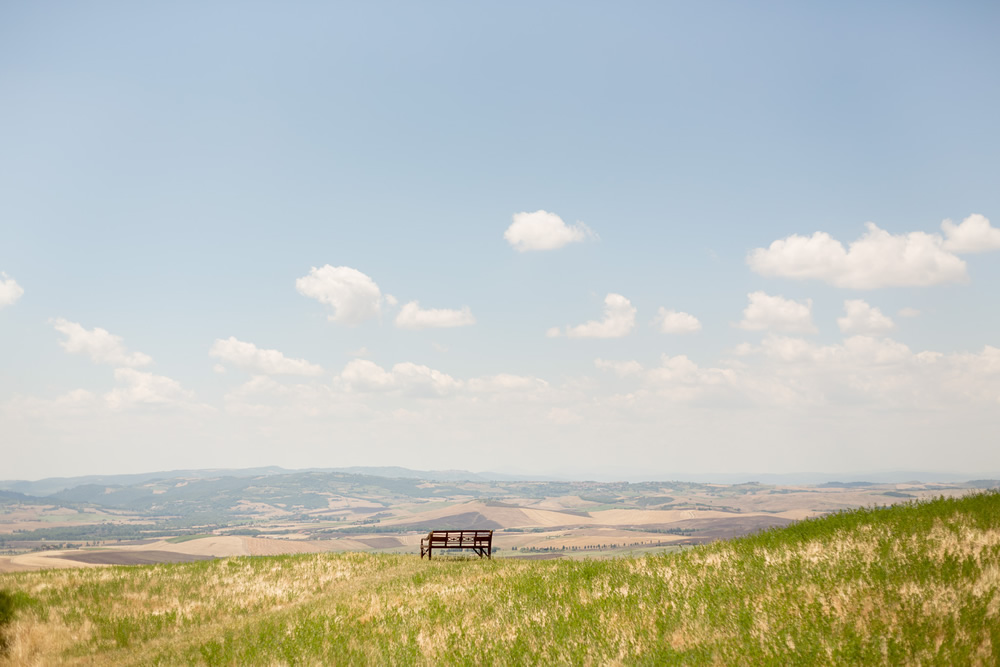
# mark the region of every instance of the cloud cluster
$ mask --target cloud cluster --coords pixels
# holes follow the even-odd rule
[[[377,392],[396,391],[415,396],[443,396],[459,388],[462,384],[449,375],[428,367],[410,362],[397,363],[388,371],[368,359],[356,359],[348,363],[338,378],[341,384],[349,392]]]
[[[888,409],[915,409],[935,411],[947,405],[968,407],[972,404],[1000,405],[1000,348],[987,345],[978,353],[944,354],[930,351],[914,352],[905,344],[880,336],[854,335],[832,345],[819,345],[801,338],[768,334],[758,346],[745,345],[741,351],[746,361],[723,360],[718,367],[701,367],[685,355],[662,356],[659,366],[647,368],[635,361],[617,362],[595,359],[596,367],[638,383],[640,389],[605,399],[610,405],[646,406],[650,410],[663,410],[662,400],[686,402],[695,400],[719,408],[743,404],[778,408],[840,406],[866,411]]]
[[[957,225],[949,219],[943,221],[941,227],[945,236],[944,248],[950,252],[959,253],[978,253],[996,250],[1000,250],[1000,230],[991,226],[990,222],[985,216],[978,214],[972,214]]]
[[[966,263],[946,248],[942,236],[921,232],[893,235],[868,222],[866,234],[846,247],[825,232],[815,232],[810,238],[795,234],[771,243],[768,248],[757,248],[750,252],[747,261],[751,269],[760,275],[799,279],[817,279],[838,287],[861,289],[906,286],[922,286],[967,281]]]
[[[334,312],[328,317],[332,321],[340,322],[350,325],[355,325],[379,315],[383,296],[377,284],[367,275],[351,267],[325,265],[319,268],[312,267],[308,275],[298,278],[295,285],[299,293],[332,307]]]
[[[124,345],[122,337],[109,333],[106,329],[98,328],[88,330],[78,323],[59,318],[51,321],[54,328],[67,338],[59,343],[70,354],[86,354],[95,362],[121,367],[135,368],[148,365],[153,362],[151,357],[140,352],[130,352]]]
[[[280,351],[272,349],[261,349],[251,343],[238,340],[234,336],[227,339],[217,339],[212,346],[209,353],[213,357],[252,372],[268,375],[288,375],[317,376],[323,374],[323,369],[319,366],[302,359],[292,359],[284,356]]]
[[[129,368],[117,368],[114,372],[115,380],[124,385],[111,391],[105,398],[108,405],[111,409],[119,410],[142,405],[164,406],[188,403],[195,397],[192,392],[183,389],[179,382],[170,378]]]
[[[743,319],[738,326],[744,330],[758,331],[771,330],[792,333],[815,333],[817,330],[811,319],[811,311],[812,303],[811,299],[807,299],[803,302],[798,302],[779,296],[773,296],[760,291],[748,293],[749,303],[743,312]]]
[[[595,366],[600,369],[611,371],[620,377],[638,379],[650,391],[661,399],[665,398],[672,401],[688,401],[702,398],[722,390],[726,391],[738,385],[738,376],[734,370],[726,368],[703,368],[685,355],[672,356],[664,354],[660,359],[660,365],[647,369],[636,361],[614,362],[599,359],[595,360]],[[636,395],[632,394],[630,399],[635,401]]]
[[[14,304],[24,294],[24,290],[14,279],[9,277],[6,273],[0,272],[0,308]]]
[[[464,307],[460,310],[446,309],[421,309],[418,301],[411,301],[402,307],[395,320],[395,325],[400,328],[408,329],[445,328],[467,326],[475,324],[476,320],[468,307]]]
[[[589,238],[595,238],[596,234],[580,221],[570,227],[558,215],[542,210],[529,213],[525,212],[514,214],[512,223],[504,233],[504,237],[511,246],[520,252],[558,249],[570,243],[581,242]]]
[[[665,309],[664,307],[660,307],[657,316],[653,322],[658,325],[660,332],[671,334],[675,334],[694,333],[701,330],[702,326],[699,320],[694,316],[688,313]]]
[[[838,318],[837,323],[840,331],[846,334],[884,334],[895,328],[894,322],[877,308],[860,299],[845,300],[844,305],[846,313],[844,317]]]
[[[609,293],[604,299],[604,314],[603,319],[589,321],[579,325],[567,327],[565,335],[571,338],[618,338],[626,335],[634,328],[637,310],[626,297],[619,294]],[[546,336],[551,337],[561,336],[561,332],[557,326],[547,330]]]

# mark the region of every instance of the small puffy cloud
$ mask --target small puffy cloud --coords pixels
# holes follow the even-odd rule
[[[604,319],[587,322],[583,324],[566,328],[566,336],[573,338],[616,338],[626,336],[634,327],[636,316],[636,309],[626,297],[613,293],[609,293],[604,300]],[[551,328],[546,335],[552,336]]]
[[[388,371],[368,360],[357,359],[348,363],[338,380],[350,392],[374,392],[397,391],[412,395],[443,396],[461,387],[462,383],[446,374],[426,366],[405,362],[396,364]]]
[[[367,275],[351,267],[325,265],[320,268],[311,268],[309,274],[296,280],[296,288],[298,292],[332,307],[335,312],[328,317],[332,321],[342,322],[350,325],[356,325],[379,314],[383,297],[377,284]]]
[[[404,362],[393,365],[392,375],[397,385],[407,393],[420,395],[429,393],[435,395],[444,395],[459,388],[462,383],[450,376],[437,370],[421,365],[410,362]]]
[[[340,377],[350,389],[361,391],[380,391],[390,389],[394,386],[395,380],[391,373],[369,360],[363,359],[359,359],[349,362],[341,373]]]
[[[945,250],[956,253],[975,253],[991,251],[1000,249],[1000,229],[992,227],[989,220],[985,216],[978,214],[973,214],[963,220],[963,222],[957,225],[949,219],[942,222],[941,226],[946,239],[944,243]]]
[[[768,330],[798,333],[815,333],[817,329],[812,322],[811,315],[812,299],[807,299],[804,303],[795,301],[779,296],[769,295],[761,291],[748,293],[749,303],[743,313],[743,319],[738,326],[743,329],[757,331]]]
[[[324,372],[321,367],[301,359],[290,359],[277,350],[269,349],[260,349],[251,343],[238,340],[234,336],[227,339],[216,339],[208,354],[225,362],[250,371],[267,375],[291,375],[314,376],[320,375]]]
[[[664,333],[676,334],[691,333],[701,330],[702,326],[699,320],[694,316],[684,312],[670,310],[660,307],[654,323],[658,325],[660,331]]]
[[[580,221],[570,227],[558,215],[543,210],[539,210],[531,213],[525,212],[514,214],[512,223],[504,233],[504,237],[510,245],[520,252],[558,249],[570,243],[583,241],[596,236],[593,231]]]
[[[762,275],[799,279],[818,279],[838,287],[865,289],[899,286],[922,286],[967,281],[966,263],[950,251],[940,235],[921,232],[893,235],[871,223],[867,223],[867,232],[847,248],[824,232],[817,232],[809,237],[794,235],[772,242],[768,248],[757,248],[750,252],[747,261],[752,270]]]
[[[863,300],[855,299],[844,301],[846,316],[837,319],[838,326],[844,334],[884,334],[895,328],[893,321],[881,312],[877,307],[873,307]]]
[[[0,272],[0,308],[14,304],[24,293],[24,289],[12,278],[8,277],[6,273]]]
[[[420,309],[418,301],[411,301],[403,306],[395,320],[395,325],[400,328],[409,329],[442,328],[466,326],[474,324],[476,320],[468,307],[464,307],[460,310],[446,309]]]
[[[899,310],[897,314],[902,317],[909,318],[918,317],[921,313],[921,311],[915,308],[911,307],[904,307]]]
[[[54,328],[67,337],[59,343],[68,353],[77,354],[87,354],[95,363],[106,363],[114,366],[131,368],[145,366],[152,363],[152,358],[140,352],[132,352],[126,349],[121,337],[110,333],[102,328],[85,329],[82,325],[59,318],[51,321]]]
[[[193,393],[183,389],[179,383],[171,378],[129,368],[116,368],[114,374],[116,381],[124,385],[111,391],[105,397],[108,407],[118,410],[140,405],[150,405],[167,406],[187,403],[193,399]]]
[[[549,338],[556,338],[561,336],[561,331],[559,327],[552,327],[547,329],[545,335]]]

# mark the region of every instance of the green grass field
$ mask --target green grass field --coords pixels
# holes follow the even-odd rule
[[[435,558],[431,563],[411,555],[332,554],[239,558],[172,565],[57,570],[1,575],[0,588],[15,611],[5,630],[5,660],[13,664],[93,663],[106,664],[764,664],[997,664],[1000,659],[1000,493],[986,493],[961,498],[846,512],[743,538],[674,553],[602,560],[518,561]]]

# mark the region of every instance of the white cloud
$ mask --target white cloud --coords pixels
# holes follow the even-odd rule
[[[670,310],[660,307],[654,323],[658,324],[660,332],[674,334],[693,333],[701,330],[702,326],[699,320],[694,316],[685,312]]]
[[[911,307],[903,307],[896,313],[902,317],[911,318],[919,316],[921,313],[921,311],[915,308]]]
[[[747,262],[752,270],[762,275],[799,279],[817,279],[839,287],[865,289],[898,286],[924,286],[953,282],[963,282],[968,279],[965,262],[947,249],[941,235],[920,232],[892,235],[869,222],[866,233],[845,250],[844,246],[825,232],[816,232],[810,237],[795,235],[772,242],[768,248],[756,248],[748,254]]]
[[[338,379],[343,387],[349,392],[372,392],[395,391],[418,396],[425,395],[442,396],[460,388],[462,383],[446,374],[428,367],[408,362],[397,363],[388,371],[368,360],[357,359],[348,363]]]
[[[104,363],[121,367],[141,367],[152,363],[152,358],[140,352],[131,352],[126,349],[120,336],[114,335],[101,328],[87,330],[79,324],[60,318],[51,321],[54,328],[67,337],[59,343],[68,353],[77,354],[87,354],[95,363]]]
[[[869,416],[883,410],[915,409],[938,414],[946,405],[950,409],[971,409],[972,403],[983,405],[1000,404],[1000,348],[986,345],[980,353],[945,354],[929,351],[915,352],[903,343],[879,336],[854,335],[837,344],[819,345],[800,338],[768,334],[758,346],[741,346],[741,361],[726,361],[714,367],[701,367],[685,355],[663,356],[661,366],[646,369],[633,362],[595,362],[598,367],[614,371],[639,383],[640,389],[598,400],[599,404],[632,410],[648,410],[652,415],[665,409],[662,400],[700,403],[715,409],[753,405],[787,408],[842,406]]]
[[[936,411],[946,404],[963,405],[968,401],[1000,402],[1000,349],[988,346],[979,354],[943,354],[929,351],[914,353],[906,345],[887,338],[858,335],[846,339],[840,344],[822,346],[797,338],[767,336],[757,350],[763,357],[762,364],[744,371],[743,383],[748,395],[761,402],[822,405],[836,404],[862,406],[867,412],[884,407],[896,409],[905,407]]]
[[[324,372],[321,367],[301,359],[291,359],[286,357],[278,350],[257,348],[254,344],[238,340],[234,336],[227,339],[217,339],[214,343],[209,352],[211,356],[244,369],[268,375],[292,375],[315,376],[320,375]]]
[[[312,267],[309,274],[296,280],[296,288],[299,293],[331,306],[335,311],[329,316],[329,320],[354,325],[379,315],[382,299],[381,291],[376,283],[367,275],[351,267],[325,265],[320,268]]]
[[[552,327],[546,330],[545,336],[549,338],[556,338],[561,336],[561,331],[559,327]]]
[[[894,322],[877,308],[860,299],[854,299],[844,301],[846,316],[837,319],[838,326],[843,333],[850,334],[884,334],[895,328]]]
[[[466,326],[474,324],[476,320],[468,307],[464,307],[460,310],[446,309],[420,309],[418,301],[411,301],[403,306],[395,320],[395,325],[400,328],[410,329],[441,328]]]
[[[803,304],[780,296],[769,295],[761,291],[748,293],[749,303],[743,313],[743,319],[738,326],[746,330],[770,330],[797,333],[815,333],[817,330],[811,319],[811,312],[812,300],[807,298]]]
[[[636,309],[626,297],[613,293],[609,293],[604,300],[604,319],[591,321],[583,324],[567,328],[566,335],[572,338],[616,338],[626,336],[634,327],[636,316]],[[551,337],[553,329],[546,334]]]
[[[525,212],[514,214],[512,223],[504,233],[504,237],[512,247],[519,251],[546,250],[558,249],[570,243],[583,241],[597,236],[584,223],[578,222],[572,226],[567,225],[558,215],[543,210],[539,210],[531,213]]]
[[[104,397],[109,408],[119,410],[141,405],[151,405],[168,406],[188,403],[193,397],[193,393],[183,389],[179,383],[171,378],[129,368],[117,368],[114,373],[115,379],[126,386],[114,389]]]
[[[8,277],[6,273],[0,272],[0,308],[14,304],[24,293],[24,289],[12,278]]]
[[[391,373],[369,360],[365,359],[358,359],[350,362],[346,365],[339,377],[351,390],[364,391],[380,391],[393,388],[395,381]]]
[[[1000,229],[994,228],[990,225],[990,221],[984,216],[979,214],[973,214],[963,220],[963,222],[957,225],[949,219],[943,220],[941,227],[946,238],[944,248],[949,251],[956,253],[975,253],[991,251],[1000,249]]]

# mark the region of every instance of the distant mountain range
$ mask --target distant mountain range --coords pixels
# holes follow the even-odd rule
[[[190,479],[239,478],[311,472],[363,475],[393,479],[416,479],[437,482],[475,482],[582,481],[587,478],[580,476],[523,475],[485,471],[477,473],[464,470],[417,470],[395,466],[357,466],[334,468],[287,469],[277,466],[233,469],[226,468],[188,469],[144,473],[47,478],[33,481],[23,480],[0,480],[0,490],[38,497],[48,496],[84,485],[127,486],[138,485],[157,480],[183,478]],[[698,474],[670,473],[658,476],[640,475],[624,475],[621,481],[676,481],[706,483],[742,483],[752,481],[763,484],[784,485],[816,485],[834,483],[849,483],[964,482],[976,478],[980,480],[1000,478],[1000,474],[991,475],[916,471],[881,471],[861,473],[822,473],[816,472],[794,473],[702,473]]]

